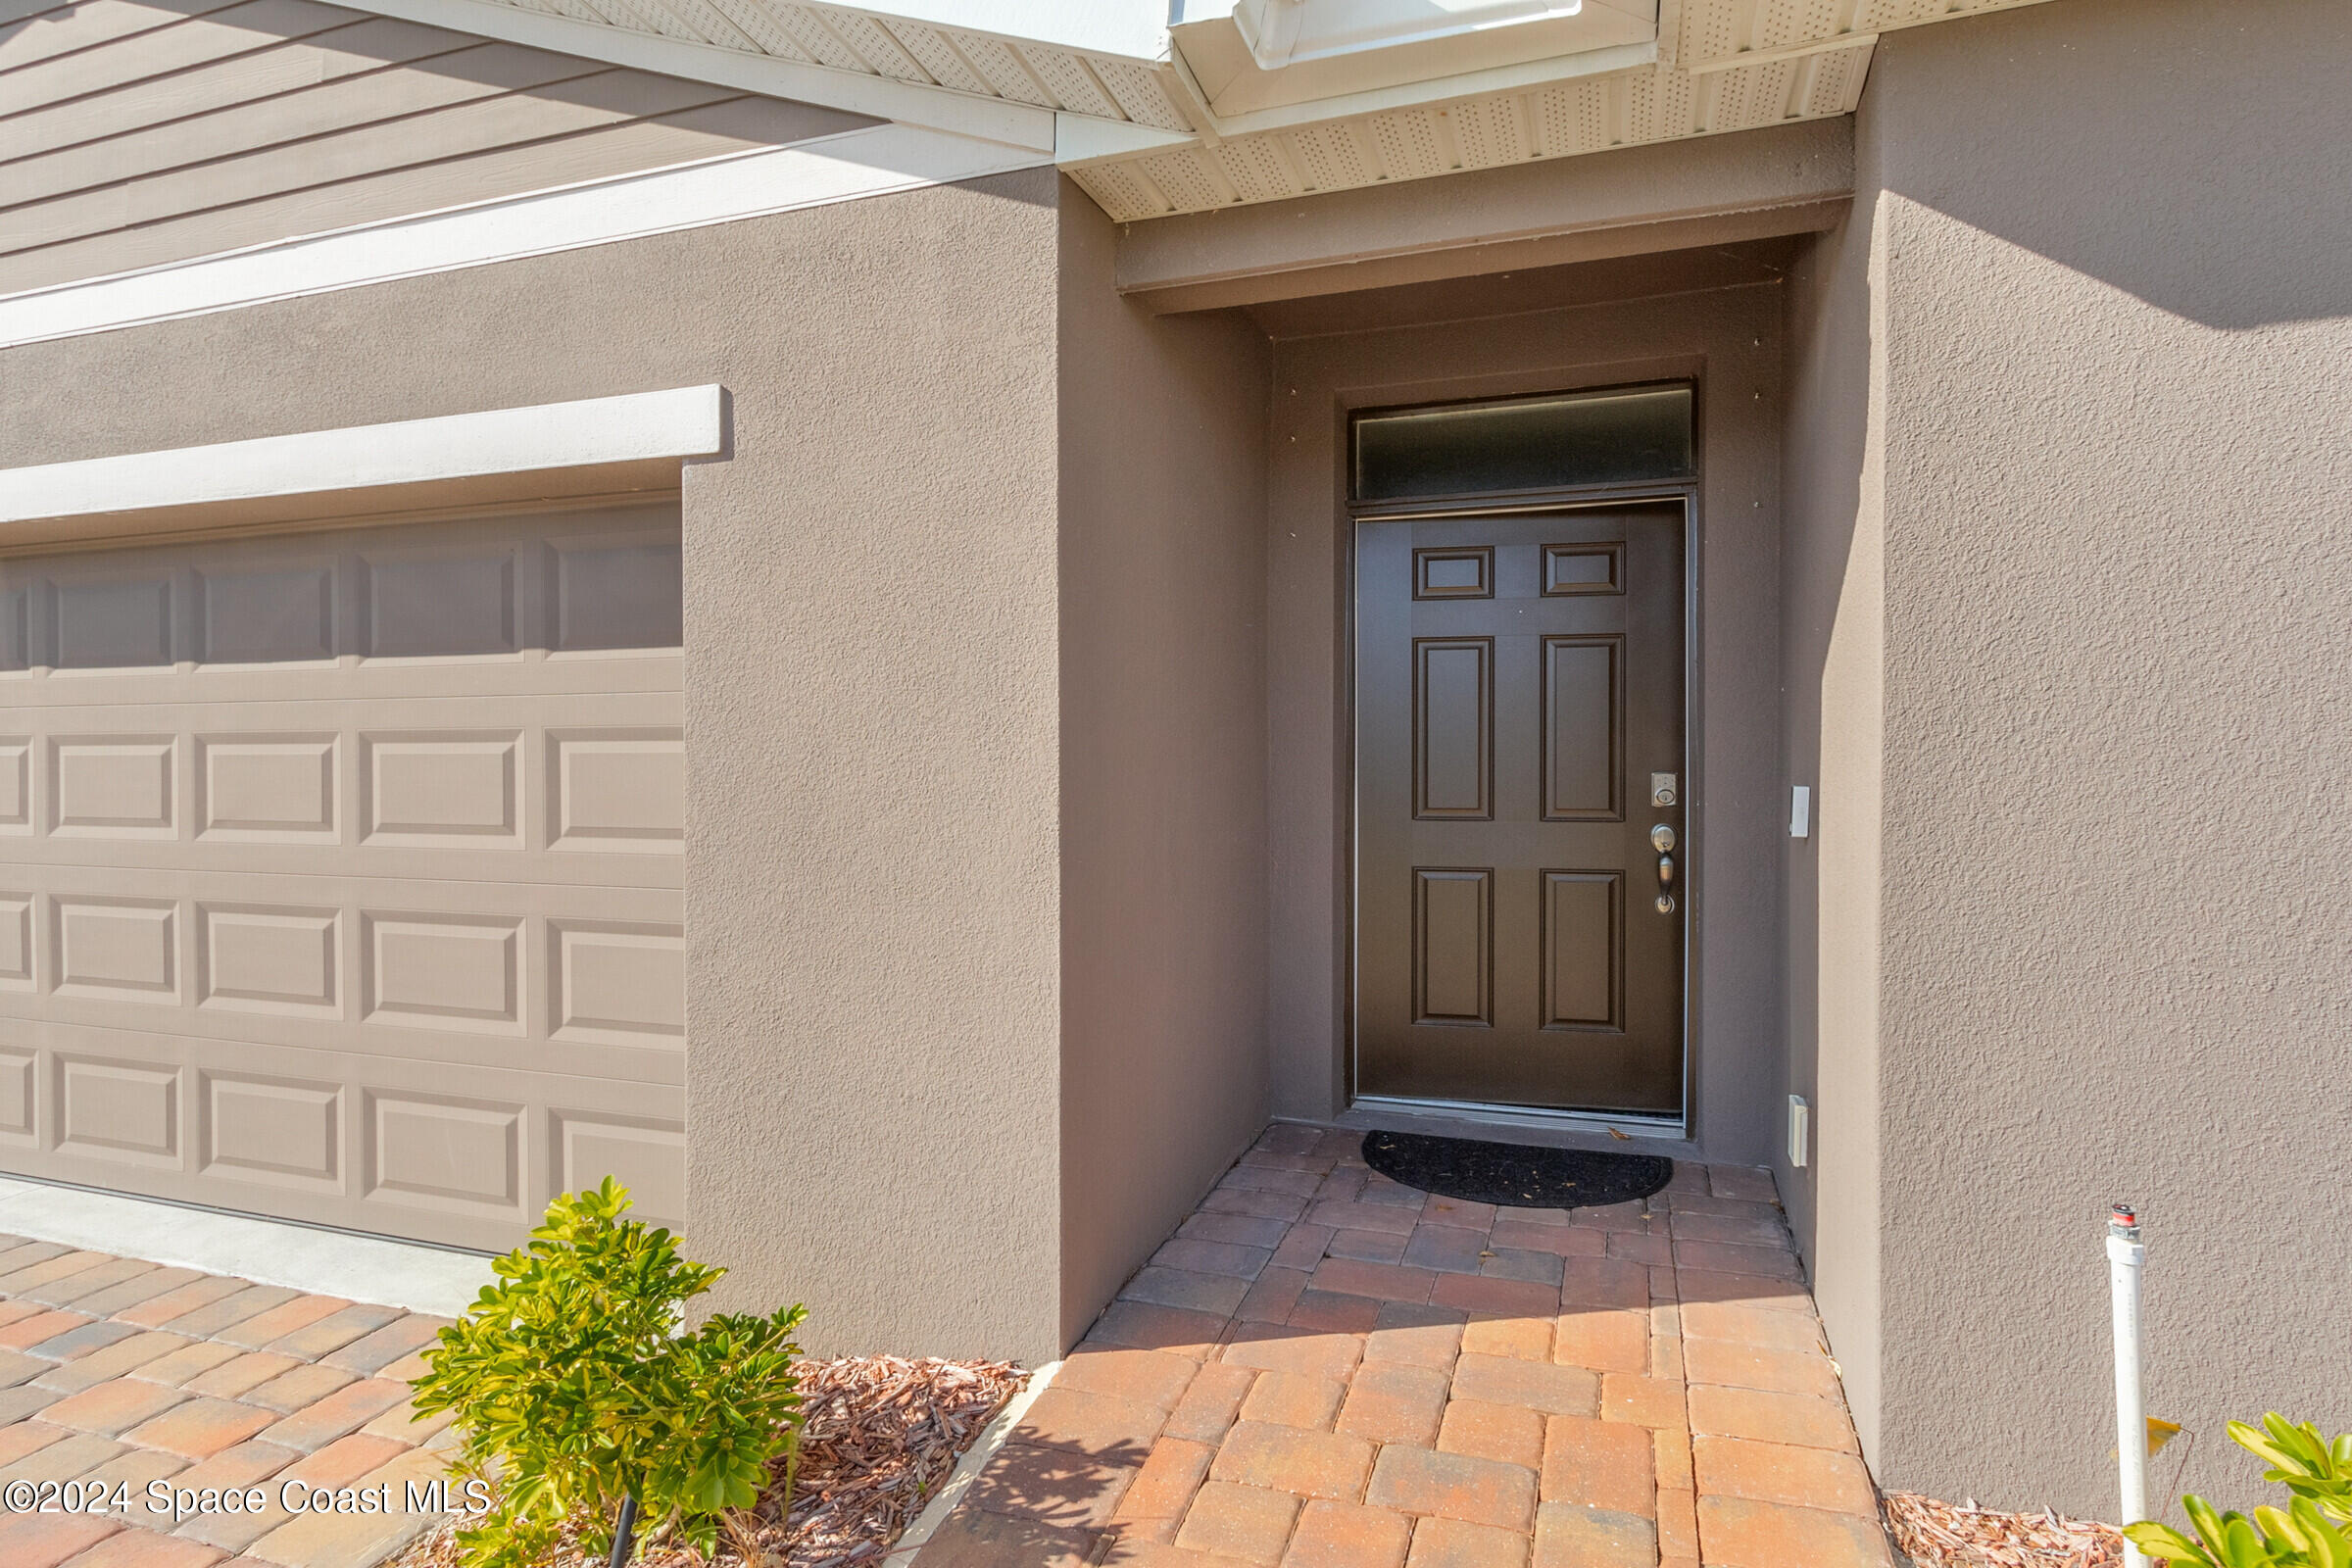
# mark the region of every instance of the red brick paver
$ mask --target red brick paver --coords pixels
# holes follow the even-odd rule
[[[0,1564],[8,1568],[207,1568],[231,1560],[276,1568],[363,1568],[390,1557],[436,1518],[404,1510],[408,1481],[430,1481],[445,1465],[447,1419],[409,1425],[406,1381],[421,1368],[415,1355],[445,1320],[0,1236],[0,1481],[79,1483],[128,1505],[81,1515],[0,1513]],[[392,1514],[293,1514],[282,1503],[285,1481],[334,1488],[391,1485]],[[150,1482],[190,1494],[261,1488],[267,1503],[258,1513],[158,1514],[148,1508]]]
[[[919,1568],[1022,1568],[1062,1562],[1154,1568],[1890,1568],[1877,1501],[1768,1172],[1682,1163],[1668,1189],[1644,1201],[1580,1210],[1505,1208],[1422,1195],[1368,1171],[1355,1133],[1280,1123],[1265,1134],[1103,1313],[952,1519],[914,1558]]]

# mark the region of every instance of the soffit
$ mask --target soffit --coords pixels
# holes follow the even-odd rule
[[[769,0],[374,0],[368,8],[497,33],[497,15],[570,23],[565,48],[693,76],[699,61],[756,60],[775,70],[768,90],[998,139],[1027,139],[1006,110],[1052,119],[1055,159],[1114,220],[1128,221],[1847,114],[1856,106],[1880,32],[2040,2],[2036,0],[1658,0],[1655,40],[1474,70],[1221,118],[1166,27],[1151,24],[1167,7],[1134,0],[899,0],[858,6]],[[1348,0],[1240,0],[1242,4],[1346,4]],[[611,35],[611,49],[587,41],[589,28]]]

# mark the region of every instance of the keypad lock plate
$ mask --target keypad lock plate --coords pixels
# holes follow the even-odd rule
[[[1679,800],[1678,775],[1666,772],[1651,772],[1650,776],[1650,796],[1652,807],[1665,808],[1675,806]]]

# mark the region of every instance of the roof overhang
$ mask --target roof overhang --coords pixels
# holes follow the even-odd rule
[[[2035,0],[356,0],[364,9],[595,59],[938,128],[1033,151],[1064,168],[1113,219],[1130,221],[1848,114],[1857,102],[1879,31],[2039,2]]]

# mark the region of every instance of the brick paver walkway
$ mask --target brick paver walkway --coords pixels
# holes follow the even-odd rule
[[[1105,1311],[916,1562],[919,1568],[1886,1568],[1891,1560],[1846,1407],[1767,1171],[1681,1164],[1670,1188],[1645,1202],[1573,1211],[1506,1208],[1436,1199],[1374,1175],[1360,1161],[1360,1135],[1283,1124],[1269,1130]]]
[[[441,1475],[447,1418],[412,1423],[406,1380],[421,1369],[416,1351],[446,1320],[0,1235],[0,1485],[33,1484],[0,1493],[0,1566],[23,1568],[205,1568],[224,1562],[272,1568],[370,1568],[440,1516],[406,1511],[408,1483]],[[333,1512],[340,1491],[388,1486],[394,1512]],[[210,1490],[214,1512],[150,1512],[150,1482],[199,1499]],[[219,1511],[222,1494],[260,1489],[260,1513]],[[128,1501],[93,1512],[39,1511],[96,1497]],[[298,1516],[283,1506],[289,1481],[312,1505]]]

